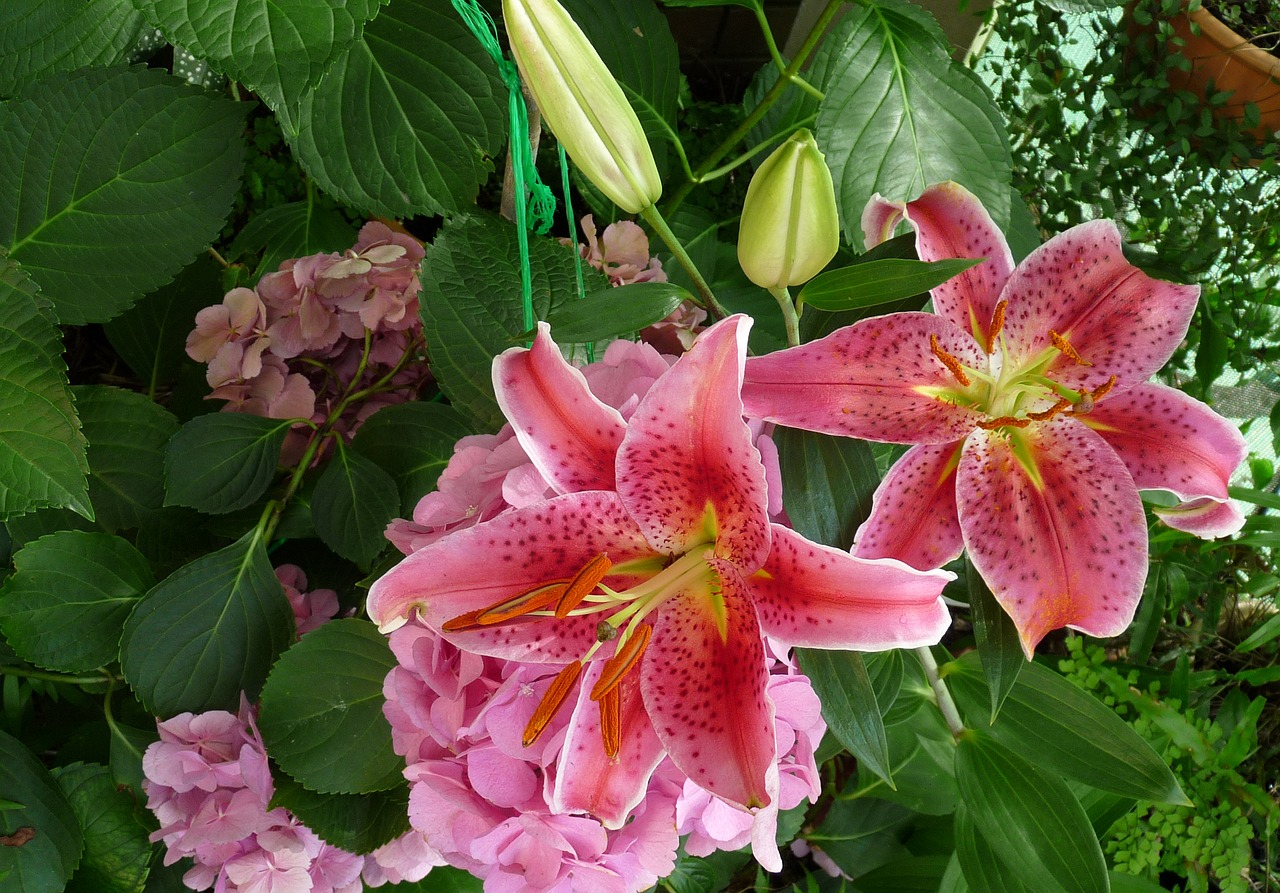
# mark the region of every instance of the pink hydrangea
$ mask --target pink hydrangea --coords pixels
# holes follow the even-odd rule
[[[605,274],[613,287],[640,282],[667,282],[667,277],[658,258],[650,256],[648,238],[643,229],[632,221],[620,221],[607,225],[603,233],[599,235],[592,215],[588,214],[579,220],[587,243],[577,246],[581,256],[594,268]],[[562,239],[562,244],[572,244],[570,240]]]
[[[275,568],[275,574],[282,586],[293,612],[298,636],[300,636],[322,625],[337,616],[340,609],[336,591],[328,589],[318,589],[306,591],[307,578],[302,568],[292,564],[286,564]]]

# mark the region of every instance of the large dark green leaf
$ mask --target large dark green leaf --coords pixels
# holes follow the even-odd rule
[[[908,298],[931,289],[983,261],[979,259],[951,259],[932,262],[905,259],[885,258],[828,271],[820,274],[805,285],[797,296],[797,304],[806,303],[816,308],[832,312],[874,307]]]
[[[548,319],[552,336],[560,344],[594,342],[635,332],[661,320],[676,310],[682,302],[693,297],[686,289],[666,282],[646,282],[606,288],[589,294],[579,300],[561,303]]]
[[[395,479],[400,491],[402,513],[409,515],[421,497],[435,489],[438,477],[452,457],[456,442],[462,437],[476,433],[464,416],[452,407],[439,403],[412,402],[385,407],[366,420],[357,433],[351,445],[353,450],[371,460]]]
[[[259,276],[276,271],[284,260],[320,253],[339,252],[351,247],[357,239],[357,231],[338,210],[319,205],[312,197],[305,200],[270,208],[254,217],[237,235],[230,249],[231,256],[235,258],[262,253],[256,272]]]
[[[259,723],[268,752],[291,777],[309,790],[321,793],[355,794],[392,789],[399,784],[404,761],[393,752],[390,727],[382,712],[384,678],[396,664],[385,637],[368,621],[350,619],[333,621],[310,632],[280,658],[263,689]]]
[[[339,443],[316,485],[311,501],[311,515],[316,530],[321,539],[338,554],[362,566],[367,566],[387,544],[384,534],[387,525],[399,510],[400,498],[395,480],[371,460]]]
[[[402,783],[388,790],[362,794],[321,794],[309,791],[282,771],[272,774],[276,789],[270,806],[287,808],[303,823],[327,842],[346,851],[361,854],[370,852],[409,831],[408,804],[409,787]]]
[[[51,77],[30,86],[0,108],[0,241],[40,284],[64,324],[100,323],[122,312],[141,296],[169,280],[217,235],[238,188],[244,153],[241,131],[245,106],[206,94],[158,71],[137,68],[85,69]]]
[[[1010,217],[1011,160],[1003,120],[978,75],[950,59],[950,46],[933,18],[905,0],[876,0],[852,11],[827,38],[833,55],[818,86],[826,93],[818,115],[816,136],[832,171],[846,236],[855,247],[863,244],[860,221],[864,206],[874,192],[899,201],[914,198],[929,185],[946,180],[955,180],[977,194],[1002,230]]]
[[[147,560],[126,541],[106,534],[62,530],[28,544],[13,557],[16,570],[0,591],[0,629],[22,659],[46,668],[71,673],[87,671],[113,663],[117,657],[123,624],[137,601],[155,583]]]
[[[822,702],[823,714],[831,733],[870,770],[893,787],[886,735],[873,684],[860,654],[854,652],[811,649],[797,649],[801,665]]]
[[[0,798],[20,807],[0,809],[0,860],[0,882],[5,893],[61,893],[80,859],[85,844],[79,823],[64,793],[37,758],[18,740],[0,730]]]
[[[970,889],[984,893],[1034,893],[1019,881],[1016,873],[1009,870],[1002,864],[975,824],[966,805],[961,802],[955,812],[954,829],[956,853],[966,881]]]
[[[910,810],[898,804],[872,797],[838,798],[833,803],[822,824],[805,838],[817,845],[849,874],[857,874],[908,854],[900,843],[913,816]]]
[[[272,665],[296,631],[292,611],[255,529],[233,544],[209,554],[177,570],[148,593],[127,620],[121,645],[121,665],[124,675],[144,705],[157,716],[168,717],[184,711],[237,710],[242,692],[255,699]]]
[[[129,0],[6,0],[0,7],[0,97],[9,96],[26,84],[53,73],[69,71],[86,66],[107,66],[126,61],[146,22]]]
[[[489,56],[465,27],[447,0],[397,0],[366,27],[364,35],[336,59],[316,88],[303,97],[301,119],[308,125],[289,137],[298,160],[323,189],[354,208],[390,217],[448,213],[470,206],[493,168],[492,158],[505,140],[507,97]]]
[[[292,424],[290,420],[278,420],[237,413],[215,413],[198,417],[185,424],[170,440],[165,458],[166,505],[183,505],[211,513],[231,512],[253,504],[264,492],[274,476],[284,440]]]
[[[788,515],[795,529],[812,541],[846,550],[852,545],[856,531],[870,512],[871,500],[879,480],[873,455],[865,442],[851,438],[840,438],[789,428],[778,428],[773,436],[778,449],[784,496]]]
[[[990,694],[990,722],[994,723],[1007,696],[1013,688],[1026,661],[1016,627],[1011,619],[996,600],[986,583],[966,555],[966,579],[978,651]]]
[[[85,846],[83,858],[66,889],[66,893],[141,893],[145,884],[152,849],[148,836],[150,829],[142,820],[143,808],[129,793],[118,789],[107,767],[95,764],[78,764],[55,771],[56,777],[83,829]]]
[[[0,341],[0,403],[5,410],[0,416],[0,517],[11,517],[41,506],[69,507],[90,519],[93,515],[88,496],[86,444],[68,386],[60,336],[51,308],[21,268],[0,250],[0,330],[6,333]]]

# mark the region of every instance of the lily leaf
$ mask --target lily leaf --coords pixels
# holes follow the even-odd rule
[[[990,694],[990,723],[995,723],[1005,699],[1012,690],[1026,661],[1014,623],[999,604],[966,554],[966,578],[978,650]]]
[[[548,317],[553,337],[560,344],[583,343],[598,341],[638,331],[667,317],[692,296],[686,289],[666,282],[646,282],[595,291],[578,300],[561,303]],[[534,332],[521,336],[521,341],[531,339]]]
[[[887,258],[858,264],[822,273],[805,285],[797,296],[797,304],[805,303],[825,311],[841,311],[867,308],[902,300],[930,290],[962,272],[985,261],[982,259],[951,259],[929,262],[914,260]]]
[[[887,739],[873,684],[860,653],[811,649],[797,649],[800,662],[822,704],[824,717],[832,734],[871,771],[892,788],[893,784]]]

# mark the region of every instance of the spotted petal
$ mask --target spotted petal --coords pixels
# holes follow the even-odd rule
[[[620,685],[621,741],[617,757],[611,760],[603,748],[599,703],[590,699],[591,689],[599,678],[604,662],[596,660],[584,670],[577,704],[569,724],[567,737],[559,758],[552,806],[553,812],[584,812],[595,816],[609,829],[622,828],[634,807],[644,798],[650,776],[666,754],[646,714],[637,674],[627,675]]]
[[[950,624],[950,616],[940,596],[943,586],[955,576],[943,571],[920,572],[894,559],[860,559],[843,551],[810,542],[790,529],[774,525],[772,553],[762,569],[747,579],[763,631],[793,646],[871,651],[936,644]]]
[[[766,693],[767,675],[763,642],[755,611],[740,575],[732,564],[714,558],[709,561],[718,573],[720,593],[714,595],[705,585],[670,598],[658,609],[653,638],[642,663],[642,687],[645,706],[658,736],[677,767],[698,785],[733,803],[750,808],[770,803],[765,775],[776,759],[773,706]]]
[[[955,474],[962,443],[917,445],[908,450],[889,471],[874,493],[871,514],[856,532],[853,554],[865,558],[895,558],[914,568],[929,569],[940,567],[959,556],[964,546],[956,509]]]
[[[769,551],[769,531],[765,471],[745,421],[740,393],[750,318],[736,314],[705,331],[686,354],[651,387],[632,416],[617,460],[618,494],[656,550],[669,554],[686,553],[700,544],[714,541],[717,554],[750,571],[760,567]]]
[[[567,663],[578,658],[595,640],[598,617],[544,618],[535,623],[511,622],[466,632],[441,632],[442,625],[452,618],[490,606],[542,583],[571,577],[594,557],[604,552],[616,564],[655,556],[614,492],[592,491],[562,496],[521,509],[512,510],[475,527],[456,532],[413,553],[373,584],[365,608],[384,633],[398,627],[416,609],[425,624],[464,650],[515,660]],[[605,582],[623,588],[637,581],[636,577],[610,576]]]
[[[876,194],[867,205],[862,220],[866,245],[870,247],[888,239],[900,221],[907,221],[916,230],[916,250],[921,260],[930,261],[958,258],[986,258],[986,262],[964,272],[932,290],[933,303],[937,313],[972,335],[985,346],[998,297],[1014,267],[1012,255],[1004,236],[977,197],[958,184],[948,181],[931,186],[914,201],[907,203],[889,201]]]
[[[1117,455],[1098,434],[1073,419],[1059,418],[1010,433],[978,431],[966,442],[957,474],[958,509],[965,545],[976,568],[1015,623],[1028,658],[1046,632],[1068,625],[1096,636],[1114,636],[1126,630],[1140,599],[1147,570],[1147,536],[1144,515],[1136,486]]]
[[[1119,231],[1111,221],[1093,221],[1074,227],[1048,241],[1025,259],[1010,277],[1002,297],[1009,300],[1004,329],[1009,354],[1018,363],[1051,348],[1050,330],[1064,338],[1088,366],[1077,365],[1067,354],[1059,355],[1046,372],[1051,378],[1070,387],[1097,387],[1113,374],[1123,382],[1143,382],[1165,363],[1186,333],[1200,289],[1153,279],[1124,259]]]
[[[1108,396],[1080,420],[1099,433],[1121,457],[1139,489],[1161,489],[1173,492],[1184,504],[1168,510],[1155,510],[1168,525],[1208,538],[1230,535],[1243,527],[1244,517],[1228,500],[1227,486],[1232,473],[1248,454],[1248,448],[1237,427],[1204,404],[1174,389],[1155,383],[1146,383]]]
[[[494,359],[492,374],[498,404],[514,429],[519,442],[542,475],[559,493],[614,489],[614,460],[627,426],[618,412],[593,396],[582,373],[566,362],[550,335],[548,323],[540,322],[531,348],[511,348]]]
[[[987,358],[972,337],[946,320],[928,313],[897,313],[865,320],[813,342],[747,360],[742,400],[749,416],[807,430],[894,443],[945,443],[961,440],[984,416],[973,409],[955,405],[939,394],[961,386],[951,370],[931,351],[931,336],[936,336],[941,350],[969,368],[987,370]]]

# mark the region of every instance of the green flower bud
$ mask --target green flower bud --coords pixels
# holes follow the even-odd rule
[[[548,126],[582,173],[623,211],[634,214],[654,204],[661,195],[661,183],[647,138],[637,117],[618,84],[580,28],[557,0],[503,0],[503,12],[515,61]]]
[[[748,278],[761,287],[773,289],[804,283],[820,272],[834,256],[839,246],[839,224],[832,179],[823,155],[809,131],[801,129],[795,133],[760,165],[749,185],[741,217],[737,259]]]

